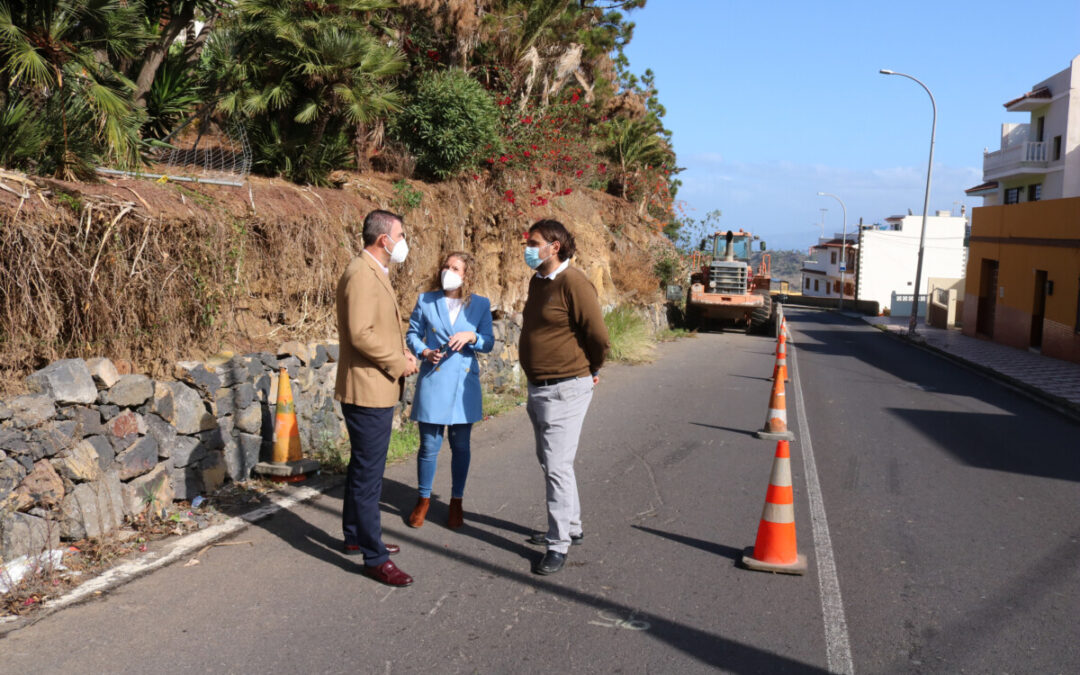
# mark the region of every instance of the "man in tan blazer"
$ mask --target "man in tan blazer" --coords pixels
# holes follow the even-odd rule
[[[350,262],[337,287],[336,300],[340,350],[334,399],[340,402],[350,439],[351,455],[348,467],[343,510],[343,530],[346,555],[363,554],[365,574],[391,586],[407,586],[414,580],[398,568],[389,558],[399,547],[382,543],[379,503],[395,405],[400,400],[405,377],[418,371],[417,361],[405,346],[401,318],[395,293],[389,281],[389,263],[403,263],[408,253],[401,216],[377,209],[366,216],[363,226],[363,252]]]

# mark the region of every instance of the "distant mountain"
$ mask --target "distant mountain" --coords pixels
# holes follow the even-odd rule
[[[773,250],[764,252],[756,251],[752,253],[752,263],[756,267],[759,263],[763,254],[769,254],[771,268],[770,275],[773,279],[784,280],[797,287],[801,282],[801,271],[803,263],[807,256],[805,251],[791,250]]]

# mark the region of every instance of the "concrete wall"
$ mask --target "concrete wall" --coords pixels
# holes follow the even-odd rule
[[[891,306],[894,293],[901,296],[913,294],[922,216],[908,216],[903,219],[900,230],[862,230],[860,239],[858,268],[859,272],[857,297],[862,300],[877,301],[882,309],[889,308],[893,314],[898,313]],[[920,294],[926,293],[930,277],[961,277],[964,272],[966,251],[963,245],[965,225],[965,218],[950,216],[932,216],[927,218],[926,237]]]
[[[1030,344],[1032,314],[1036,297],[1035,274],[1037,270],[1047,271],[1047,280],[1053,283],[1053,293],[1047,296],[1043,324],[1042,354],[1080,363],[1080,334],[1076,333],[1078,299],[1080,295],[1080,197],[974,209],[970,252],[964,298],[964,334],[976,335],[983,260],[998,260],[998,281],[995,316],[992,329],[994,341],[1024,349]]]

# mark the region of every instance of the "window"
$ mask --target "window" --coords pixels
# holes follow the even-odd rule
[[[831,265],[835,265],[837,261],[837,255],[836,251],[831,251],[831,256],[830,254],[831,260]]]
[[[833,291],[839,294],[840,290],[840,284],[839,280],[835,280],[833,284]]]
[[[1041,198],[1041,184],[1034,184],[1028,186],[1028,194],[1027,201],[1039,201]]]
[[[819,290],[819,280],[815,279],[814,282],[814,290],[815,292]]]
[[[1020,191],[1020,187],[1015,187],[1013,188],[1006,188],[1004,195],[1004,204],[1014,204],[1019,203]]]
[[[1035,142],[1041,142],[1044,140],[1045,116],[1041,116],[1037,118],[1036,131],[1036,135]]]
[[[808,289],[810,288],[810,279],[808,276],[805,280],[805,288]]]
[[[1053,140],[1052,159],[1056,161],[1061,159],[1062,137],[1061,135],[1056,135]]]

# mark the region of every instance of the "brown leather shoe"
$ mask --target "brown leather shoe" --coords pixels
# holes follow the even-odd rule
[[[457,529],[463,526],[464,519],[462,498],[451,498],[449,506],[449,511],[447,525],[450,529]]]
[[[430,498],[419,497],[417,502],[408,520],[408,526],[415,528],[419,528],[424,524],[430,503]]]
[[[413,583],[413,578],[398,568],[390,559],[380,565],[372,567],[368,566],[364,566],[364,574],[386,585],[400,587],[407,586]]]

